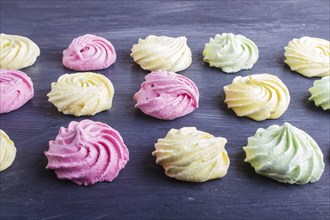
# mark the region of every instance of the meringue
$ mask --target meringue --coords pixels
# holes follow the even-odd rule
[[[15,35],[0,34],[0,69],[21,69],[33,65],[36,61],[37,58],[40,54],[40,50],[36,43],[26,37]]]
[[[330,76],[330,42],[324,39],[305,36],[298,39],[294,39],[290,41],[288,45],[284,48],[285,50],[285,56],[286,58],[285,63],[288,64],[292,71],[295,71],[307,77],[317,77]]]
[[[50,98],[47,100],[57,107],[58,111],[63,113],[77,116],[90,115],[94,115],[102,111],[110,109],[112,106],[112,101],[114,94],[114,88],[110,80],[106,77],[100,74],[89,72],[84,73],[64,74],[57,81],[51,84],[51,91],[46,95]]]
[[[61,127],[57,136],[54,140],[49,141],[49,150],[44,152],[44,153],[48,160],[48,163],[46,169],[53,169],[58,178],[70,180],[79,185],[89,185],[97,182],[108,181],[110,182],[117,177],[119,171],[125,167],[129,159],[129,152],[121,136],[117,131],[106,124],[89,120],[83,120],[79,122],[72,121],[67,128]]]
[[[113,64],[116,60],[116,52],[114,46],[109,41],[104,38],[95,35],[87,34],[86,35],[75,38],[71,43],[68,48],[63,51],[63,59],[62,61],[64,66],[70,69],[81,71],[99,70],[107,68]]]
[[[16,149],[14,143],[3,130],[0,129],[0,172],[6,169],[11,166],[15,158],[16,154]]]
[[[221,34],[217,34],[214,38],[210,38],[209,43],[206,43],[203,51],[204,61],[205,62],[209,63],[210,66],[213,67],[221,68],[223,72],[230,73],[234,73],[239,71],[243,69],[251,69],[258,59],[258,49],[254,42],[247,38],[241,35],[235,35],[231,33],[225,33]]]
[[[136,63],[140,65],[142,69],[146,70],[155,71],[160,70],[176,72],[181,71],[187,68],[191,65],[192,60],[192,56],[191,51],[187,44],[187,40],[186,37],[181,37],[175,38],[164,36],[159,36],[149,35],[147,38],[138,40],[138,44],[133,45],[131,51],[131,55]]]
[[[34,91],[33,84],[30,77],[23,72],[18,70],[10,70],[0,69],[0,114],[7,113],[17,109],[24,105],[27,102],[34,96]]]
[[[216,137],[208,133],[198,130],[194,127],[184,127],[178,130],[176,129],[171,129],[164,138],[158,139],[158,141],[155,145],[155,151],[151,154],[156,157],[156,163],[161,165],[165,170],[165,174],[170,177],[180,180],[194,182],[203,182],[225,176],[229,167],[230,161],[224,146],[227,142],[226,138]]]
[[[277,77],[273,75],[269,74],[256,74],[244,77],[239,76],[234,78],[233,83],[224,87],[224,91],[226,95],[225,103],[235,112],[237,116],[244,116],[248,117],[257,121],[261,121],[267,119],[274,119],[278,118],[285,112],[288,107],[290,101],[290,97],[289,92],[287,88],[283,82]]]
[[[324,170],[323,155],[319,147],[312,137],[303,131],[286,122],[283,126],[274,125],[269,127],[266,129],[260,128],[256,131],[255,135],[249,138],[247,146],[243,147],[246,154],[246,159],[243,161],[250,163],[257,173],[268,177],[283,183],[298,184],[305,184],[309,182],[315,182],[319,180]]]
[[[167,120],[172,120],[176,118],[184,116],[190,113],[195,110],[198,106],[199,98],[199,92],[197,86],[188,78],[182,75],[177,74],[173,72],[159,71],[155,72],[152,72],[144,77],[146,81],[142,83],[139,91],[134,95],[134,99],[136,103],[135,107],[138,108],[146,114],[152,116],[156,118]]]
[[[318,106],[322,107],[323,110],[329,110],[330,108],[330,76],[325,76],[327,77],[324,77],[319,80],[315,80],[313,84],[313,88],[312,86],[309,90],[310,94],[311,92],[311,96],[309,99],[310,101],[314,101],[315,105]]]

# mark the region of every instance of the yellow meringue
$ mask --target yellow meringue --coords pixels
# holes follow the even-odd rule
[[[290,97],[289,92],[287,88],[283,82],[277,77],[273,75],[269,74],[256,74],[244,77],[239,76],[234,78],[232,84],[225,86],[224,89],[226,96],[225,102],[229,108],[233,109],[237,116],[244,116],[248,117],[257,121],[268,119],[274,119],[278,118],[285,112],[288,107],[290,101]]]
[[[16,154],[16,149],[14,143],[3,130],[0,129],[0,172],[6,169],[11,166],[15,158]]]
[[[164,36],[157,36],[151,35],[144,39],[139,39],[138,44],[133,45],[131,51],[131,55],[136,63],[140,65],[142,69],[146,70],[155,71],[160,70],[176,72],[181,71],[187,68],[191,65],[192,60],[192,56],[191,51],[187,44],[187,37],[181,37],[175,38]]]
[[[40,54],[40,50],[38,46],[33,41],[26,37],[15,35],[0,34],[0,39],[0,69],[21,69],[33,65]]]
[[[226,138],[216,137],[208,133],[198,130],[194,127],[184,127],[178,130],[176,129],[171,129],[167,134],[165,138],[158,139],[158,141],[155,145],[155,151],[151,154],[156,157],[156,163],[162,165],[165,170],[165,174],[170,177],[180,180],[194,182],[204,182],[208,180],[219,178],[225,176],[229,167],[230,161],[224,146],[227,142]]]
[[[46,95],[50,98],[48,100],[57,107],[58,111],[63,113],[77,116],[88,115],[94,115],[102,111],[110,109],[112,106],[112,101],[114,94],[114,88],[110,80],[106,77],[100,74],[95,73],[91,72],[85,72],[86,73],[63,74],[57,81],[51,84],[51,91]]]
[[[324,39],[318,38],[308,37],[306,36],[299,39],[294,39],[290,41],[287,47],[285,47],[285,56],[286,58],[285,63],[288,64],[291,70],[295,71],[307,77],[317,77],[330,76],[330,42]]]

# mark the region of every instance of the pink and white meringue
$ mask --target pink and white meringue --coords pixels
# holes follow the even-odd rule
[[[144,77],[146,81],[142,83],[140,90],[134,95],[134,100],[138,103],[134,106],[139,109],[146,114],[160,119],[167,120],[172,120],[176,118],[184,116],[190,113],[195,110],[198,106],[199,98],[199,92],[197,87],[193,81],[186,77],[182,75],[177,74],[173,72],[161,71],[156,71],[149,74]]]
[[[104,38],[95,35],[87,34],[86,35],[75,38],[71,43],[68,48],[63,51],[63,59],[62,61],[64,66],[70,69],[80,71],[99,70],[107,68],[113,64],[116,60],[116,52],[114,46],[109,41]]]
[[[61,127],[57,136],[54,140],[49,141],[49,150],[45,152],[48,162],[46,169],[53,169],[59,179],[67,179],[79,185],[88,185],[103,181],[111,181],[116,178],[120,170],[124,168],[129,159],[129,152],[119,132],[104,123],[91,121],[92,120],[83,120],[79,122],[73,121],[67,126],[69,128]]]
[[[0,69],[0,114],[7,113],[17,109],[24,105],[27,102],[34,96],[34,91],[33,84],[31,78],[21,71],[17,70],[12,70]]]

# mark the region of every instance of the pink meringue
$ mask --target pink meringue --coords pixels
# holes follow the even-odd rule
[[[140,90],[134,95],[134,100],[138,103],[134,106],[139,109],[146,114],[160,119],[168,120],[172,120],[176,118],[184,116],[190,113],[195,110],[198,106],[199,98],[199,93],[198,89],[193,81],[186,77],[182,75],[177,74],[173,72],[161,71],[156,71],[149,74],[144,77],[146,81],[142,83]]]
[[[34,96],[34,91],[33,84],[30,77],[23,72],[18,70],[12,70],[0,69],[0,114],[7,113],[17,109],[24,105],[27,102]]]
[[[80,71],[99,70],[104,69],[112,65],[116,60],[116,52],[114,47],[109,41],[104,38],[95,35],[87,34],[86,35],[75,38],[71,43],[68,48],[63,51],[63,59],[62,61],[64,66],[70,69]]]
[[[119,132],[112,128],[106,124],[89,120],[83,120],[79,122],[73,121],[68,125],[68,128],[61,127],[57,136],[54,140],[49,141],[49,150],[45,152],[48,162],[46,169],[53,169],[59,179],[67,179],[79,185],[87,185],[97,183],[95,182],[107,181],[111,182],[118,174],[120,170],[124,168],[129,159],[129,153]]]

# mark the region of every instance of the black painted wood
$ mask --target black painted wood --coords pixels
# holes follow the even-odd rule
[[[0,219],[188,219],[329,219],[330,193],[329,161],[330,151],[329,147],[330,123],[329,111],[324,111],[308,101],[310,87],[315,79],[309,79],[291,71],[284,63],[283,48],[293,38],[305,35],[329,39],[329,1],[304,0],[272,1],[243,0],[235,1],[64,1],[1,0],[1,33],[24,35],[35,41],[41,47],[41,55],[34,66],[23,69],[32,79],[35,87],[35,97],[19,110],[0,116],[0,126],[16,142],[17,156],[13,166],[0,174]],[[116,90],[112,109],[89,118],[93,120],[105,122],[120,131],[130,152],[130,160],[127,166],[112,183],[100,183],[87,187],[78,186],[68,181],[59,181],[51,171],[45,170],[46,160],[43,152],[48,149],[48,141],[55,138],[59,127],[68,125],[70,121],[84,119],[64,115],[48,102],[46,95],[50,89],[50,84],[63,74],[74,72],[63,67],[61,62],[62,52],[74,38],[87,33],[99,35],[110,40],[117,50],[118,58],[113,66],[100,72],[111,79]],[[133,95],[139,88],[146,73],[135,64],[129,54],[132,45],[150,34],[176,36],[186,36],[193,55],[193,62],[190,68],[181,73],[196,82],[201,94],[200,108],[188,116],[172,121],[162,121],[144,115],[134,109]],[[256,174],[249,165],[243,162],[245,157],[242,147],[246,145],[248,137],[254,134],[257,128],[277,124],[282,125],[286,120],[310,134],[319,144],[325,156],[325,171],[319,182],[302,186],[282,184]],[[166,177],[151,155],[153,144],[171,128],[179,128],[185,126],[195,126],[199,129],[228,139],[227,149],[231,162],[228,174],[222,179],[199,184],[181,182]],[[289,88],[292,99],[288,110],[280,119],[256,122],[246,118],[238,118],[224,103],[223,86],[229,84],[236,75],[244,76],[256,73],[271,73],[280,77]],[[260,57],[253,69],[233,74],[227,74],[203,64],[201,52],[205,43],[217,33],[224,32],[242,34],[254,41],[260,49]]]

